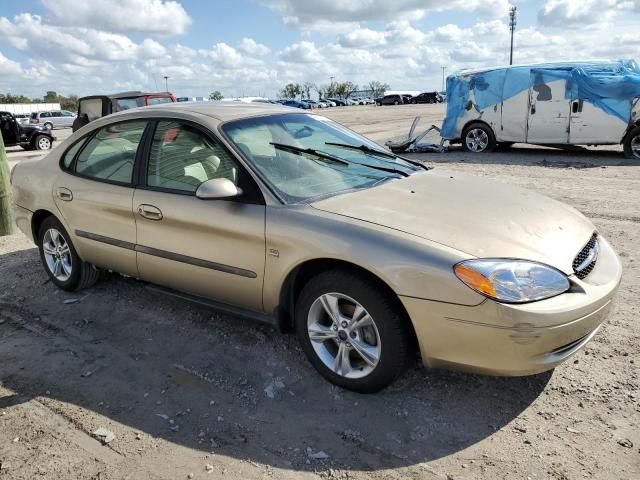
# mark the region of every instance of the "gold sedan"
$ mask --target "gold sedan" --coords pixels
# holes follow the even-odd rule
[[[110,115],[81,128],[43,159],[24,160],[13,170],[14,210],[19,228],[38,245],[45,269],[54,284],[69,291],[90,287],[104,268],[162,286],[168,292],[236,314],[269,322],[284,330],[294,328],[309,360],[322,376],[337,385],[360,392],[374,392],[392,383],[419,352],[424,365],[452,367],[498,375],[525,375],[551,369],[589,342],[605,319],[621,278],[621,263],[608,242],[584,216],[566,205],[536,194],[486,180],[429,168],[388,152],[376,144],[323,117],[271,104],[165,104]]]

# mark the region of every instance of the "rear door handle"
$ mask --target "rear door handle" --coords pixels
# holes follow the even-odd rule
[[[64,187],[59,187],[57,190],[57,195],[60,200],[66,201],[70,201],[73,199],[73,195],[72,191]]]
[[[141,216],[150,220],[158,221],[162,219],[163,217],[162,213],[160,209],[152,205],[144,204],[138,205],[138,212]]]

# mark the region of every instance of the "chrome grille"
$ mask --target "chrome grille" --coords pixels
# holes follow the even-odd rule
[[[573,261],[573,271],[579,279],[583,279],[587,277],[595,267],[599,251],[599,246],[596,232],[594,233],[589,241],[578,254]]]

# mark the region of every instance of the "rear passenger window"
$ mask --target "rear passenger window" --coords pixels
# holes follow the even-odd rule
[[[136,153],[146,125],[146,121],[132,121],[110,125],[102,128],[91,138],[78,157],[76,164],[76,173],[86,177],[113,182],[130,184],[132,180],[133,167],[135,162]]]

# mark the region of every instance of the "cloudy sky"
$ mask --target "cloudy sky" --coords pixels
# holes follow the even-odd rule
[[[323,86],[334,78],[364,84],[373,79],[389,83],[396,90],[432,90],[441,87],[441,65],[448,71],[507,63],[509,50],[508,13],[510,3],[518,6],[518,26],[515,40],[516,62],[633,58],[640,60],[640,0],[380,0],[177,0],[24,0],[19,2],[2,0],[0,15],[0,92],[41,96],[49,89],[62,94],[84,95],[129,90],[164,90],[164,75],[169,75],[169,89],[179,96],[205,95],[218,89],[226,96],[256,95],[273,96],[285,83],[310,81]]]

